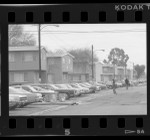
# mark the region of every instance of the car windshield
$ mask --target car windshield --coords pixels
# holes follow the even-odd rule
[[[31,90],[32,92],[36,92],[38,91],[34,88],[30,86],[22,86],[24,90],[28,90],[27,91]]]
[[[54,85],[59,88],[65,88],[61,85]]]
[[[39,91],[43,91],[44,89],[40,87],[36,86],[33,86],[33,88]]]
[[[80,83],[80,86],[85,87],[86,87],[88,86],[82,83]]]
[[[68,88],[74,88],[70,85],[67,85]]]
[[[53,89],[49,86],[44,85],[40,85],[40,87],[46,90],[51,90]]]
[[[61,87],[68,88],[68,86],[64,84],[60,86],[63,86]]]
[[[47,86],[51,87],[55,89],[58,89],[58,87],[54,85],[49,85]]]
[[[21,93],[23,92],[19,89],[17,89],[13,87],[9,87],[9,93],[13,94],[17,93]]]

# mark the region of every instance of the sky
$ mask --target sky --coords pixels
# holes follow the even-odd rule
[[[142,64],[146,65],[146,43],[146,24],[141,23],[137,24],[130,24],[47,24],[42,24],[41,27],[42,28],[41,33],[41,45],[46,47],[49,50],[53,51],[57,49],[62,49],[67,50],[79,48],[87,48],[91,49],[92,44],[94,48],[94,51],[97,55],[100,61],[104,60],[102,59],[107,59],[109,53],[111,49],[117,47],[124,50],[127,55],[129,56],[128,67],[133,67],[133,61],[135,65],[138,64]],[[31,33],[35,36],[37,44],[35,45],[38,45],[38,26],[37,24],[31,25],[32,24],[28,25],[23,25],[24,27],[24,31],[27,32]],[[106,51],[102,52],[97,50],[101,50],[99,49],[103,49]]]

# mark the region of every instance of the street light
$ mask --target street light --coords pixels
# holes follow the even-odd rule
[[[42,29],[44,29],[45,27],[47,27],[47,26],[55,26],[55,27],[59,27],[59,25],[45,25],[45,26],[43,26],[43,27],[41,26],[41,24],[39,24],[39,26],[38,26],[38,43],[39,43],[39,81],[41,83],[41,31],[42,31]],[[41,27],[42,27],[42,28]]]
[[[92,82],[94,79],[94,73],[93,60],[93,52],[99,51],[104,51],[102,52],[106,51],[104,49],[96,50],[94,51],[93,48],[93,44],[92,47]]]

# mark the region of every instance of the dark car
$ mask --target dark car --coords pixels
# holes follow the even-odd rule
[[[96,87],[92,85],[90,85],[86,83],[79,83],[79,85],[81,85],[83,87],[89,88],[89,89],[91,93],[95,93],[96,91]]]
[[[65,98],[65,99],[69,99],[71,97],[70,94],[69,90],[64,89],[57,86],[53,84],[41,84],[37,85],[45,89],[49,90],[53,90],[57,92],[58,92],[58,99],[60,96],[60,99],[63,95]]]
[[[74,89],[71,89],[62,84],[56,84],[54,85],[60,89],[57,90],[63,92],[68,93],[66,94],[70,97],[68,98],[73,97],[77,94],[75,93],[78,92],[78,91]]]

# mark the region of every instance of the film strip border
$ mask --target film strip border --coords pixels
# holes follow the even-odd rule
[[[8,24],[24,24],[43,23],[47,24],[56,23],[67,23],[71,24],[74,23],[79,24],[99,23],[97,24],[104,23],[147,23],[148,39],[149,33],[149,22],[150,12],[147,10],[140,10],[136,9],[130,10],[125,10],[125,6],[128,4],[84,4],[82,5],[56,5],[48,6],[14,7],[1,7],[1,17],[0,21],[2,36],[1,38],[2,42],[2,76],[2,111],[0,121],[0,134],[5,135],[43,135],[146,135],[150,134],[150,126],[148,125],[150,121],[149,114],[146,116],[114,116],[110,117],[106,116],[70,116],[66,116],[40,117],[9,117],[8,102],[8,94],[3,95],[3,92],[8,93],[8,73],[4,70],[8,69],[8,65],[5,64],[8,62],[7,52],[8,54]],[[121,5],[125,5],[123,9],[116,10],[115,7],[116,5],[121,7]],[[147,47],[149,43],[147,39]],[[148,111],[149,109],[149,101],[148,103]],[[147,95],[148,100],[150,95]],[[133,6],[135,4],[129,4]],[[149,94],[149,87],[148,89],[147,89]],[[149,75],[148,80],[149,82]]]
[[[145,22],[147,21],[150,14],[149,10],[146,5],[147,4],[143,4],[143,7],[141,8],[140,4],[84,4],[78,5],[80,4],[72,5],[74,4],[66,5],[68,4],[64,5],[38,6],[33,6],[26,7],[28,6],[22,7],[1,7],[5,9],[4,11],[7,11],[8,17],[8,23],[25,23],[29,24],[36,23],[98,23],[125,22]]]
[[[97,117],[88,116],[82,117],[77,116],[73,117],[62,117],[55,116],[51,117],[30,117],[26,118],[20,117],[10,117],[8,122],[3,129],[3,133],[6,135],[58,135],[111,135],[138,135],[142,136],[143,135],[148,135],[148,133],[149,129],[147,129],[149,124],[146,122],[150,120],[140,117],[103,117],[105,116]]]

